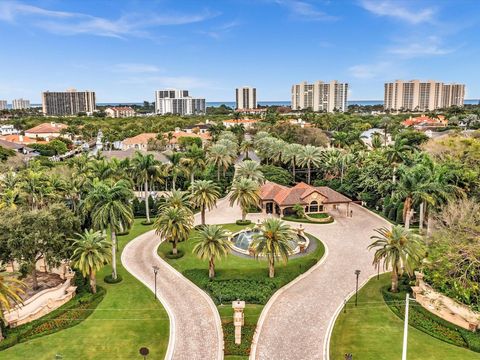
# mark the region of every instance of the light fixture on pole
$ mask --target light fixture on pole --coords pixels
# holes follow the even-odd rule
[[[159,267],[155,265],[153,266],[152,266],[154,274],[154,296],[156,300],[157,298],[157,275],[159,268]]]
[[[356,283],[355,300],[355,306],[357,306],[358,300],[358,288],[359,276],[361,272],[360,270],[355,270],[356,279]]]

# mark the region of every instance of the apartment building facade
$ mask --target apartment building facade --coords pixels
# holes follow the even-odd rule
[[[53,92],[47,91],[42,93],[42,109],[44,114],[48,116],[69,116],[76,115],[79,113],[86,113],[89,115],[93,113],[96,109],[96,103],[95,92],[91,91],[78,91],[74,89],[70,89],[64,92]]]
[[[316,112],[322,111],[325,112],[332,112],[339,111],[344,112],[347,110],[348,92],[348,83],[341,83],[335,80],[329,82],[317,81],[313,83],[307,83],[306,81],[292,86],[291,92],[292,98],[292,110],[303,110],[309,108]]]
[[[7,100],[0,100],[0,110],[6,110],[7,108]]]
[[[256,88],[246,86],[244,87],[236,88],[236,110],[245,110],[256,109],[257,105]]]
[[[157,90],[155,93],[155,113],[162,115],[167,114],[190,115],[204,114],[206,109],[206,102],[204,98],[196,98],[189,96],[189,90],[168,89],[163,90]]]
[[[432,111],[439,108],[447,108],[453,106],[463,106],[465,93],[465,85],[456,83],[448,84],[432,80],[424,81],[416,80],[404,81],[399,79],[394,82],[385,83],[384,88],[384,106],[385,110],[402,111]]]
[[[16,110],[29,109],[30,107],[30,101],[22,98],[18,99],[16,99],[12,100],[12,109]]]

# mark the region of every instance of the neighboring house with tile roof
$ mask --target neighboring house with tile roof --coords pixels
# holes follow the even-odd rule
[[[127,158],[132,159],[137,151],[145,155],[152,154],[156,160],[160,161],[161,163],[166,164],[170,162],[166,155],[160,152],[155,151],[151,151],[139,150],[132,148],[125,150],[119,150],[101,151],[101,155],[108,159],[116,158],[120,160],[123,160]]]
[[[255,119],[237,119],[239,120],[233,119],[229,119],[231,120],[225,120],[224,119],[223,124],[227,129],[236,125],[243,125],[244,128],[247,129],[251,128],[259,121]]]
[[[66,124],[52,122],[48,123],[43,123],[25,131],[25,136],[29,137],[33,139],[42,138],[48,141],[53,138],[59,137],[61,135],[61,131],[69,127]]]
[[[143,133],[133,137],[127,138],[123,140],[120,144],[121,150],[133,149],[142,150],[147,150],[147,147],[149,140],[154,139],[157,137],[157,133]]]
[[[210,132],[197,133],[181,131],[178,127],[175,131],[164,133],[164,137],[167,141],[166,148],[170,150],[180,150],[179,138],[186,137],[200,138],[202,142],[202,146],[205,146],[211,139]]]
[[[260,189],[259,193],[262,212],[268,214],[289,215],[294,213],[293,208],[296,204],[303,206],[306,213],[325,213],[334,210],[338,211],[341,205],[348,215],[350,208],[351,199],[332,189],[325,186],[315,187],[302,182],[292,187],[288,187],[271,182],[266,182]]]
[[[107,117],[118,118],[131,117],[135,116],[135,112],[131,107],[125,106],[119,106],[115,107],[108,107],[105,111]]]
[[[47,143],[47,141],[33,138],[19,134],[14,134],[10,135],[0,136],[0,139],[5,141],[10,142],[21,145],[25,145],[34,144],[36,143],[43,144]]]
[[[448,120],[443,115],[439,115],[435,118],[431,118],[425,115],[420,115],[422,116],[414,117],[410,116],[410,117],[401,123],[406,127],[412,127],[418,130],[425,130],[439,128],[448,127]]]

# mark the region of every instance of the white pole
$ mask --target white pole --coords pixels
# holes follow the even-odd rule
[[[407,360],[407,351],[408,331],[408,324],[409,304],[409,295],[407,291],[406,298],[405,311],[404,330],[403,343],[402,360]]]

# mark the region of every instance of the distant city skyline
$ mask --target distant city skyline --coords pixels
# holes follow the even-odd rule
[[[333,79],[349,83],[349,100],[383,100],[384,83],[401,79],[435,80],[466,84],[466,99],[480,98],[480,74],[477,63],[480,53],[478,39],[480,2],[464,0],[453,1],[363,0],[330,1],[318,0],[227,0],[223,1],[169,0],[142,2],[127,0],[121,2],[57,0],[0,1],[0,30],[4,49],[9,49],[7,56],[0,57],[0,66],[3,70],[0,86],[0,99],[28,98],[32,104],[40,104],[42,91],[61,91],[70,87],[95,91],[98,103],[154,101],[154,90],[161,88],[188,88],[194,97],[206,98],[208,102],[235,101],[235,88],[246,83],[258,89],[258,101],[286,101],[290,99],[291,86],[303,81],[312,82],[322,79]]]

